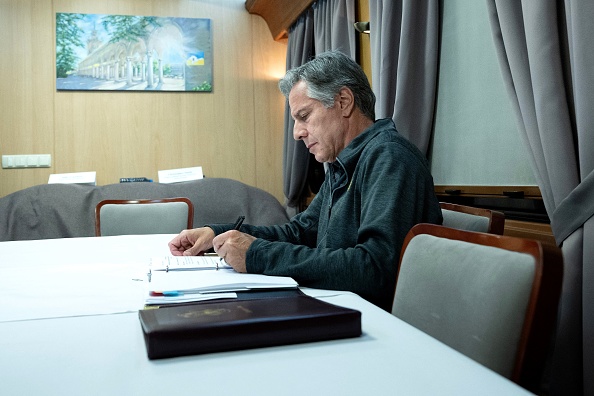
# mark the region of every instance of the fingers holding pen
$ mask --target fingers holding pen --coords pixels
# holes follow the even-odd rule
[[[246,253],[252,243],[256,238],[252,236],[235,230],[231,230],[216,236],[213,240],[213,246],[216,253],[221,257],[238,272],[246,272]]]

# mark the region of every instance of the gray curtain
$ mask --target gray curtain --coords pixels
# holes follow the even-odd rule
[[[287,54],[287,70],[301,65],[311,59],[313,55],[330,50],[339,50],[355,59],[356,47],[355,41],[356,37],[353,26],[355,15],[354,0],[319,0],[299,18],[289,31]],[[285,112],[284,174],[284,192],[287,200],[286,204],[289,213],[294,214],[307,184],[308,174],[311,158],[304,144],[293,139],[293,127],[294,123],[290,115],[290,110],[287,102]],[[314,162],[313,166],[317,166]]]
[[[309,159],[310,154],[305,146],[302,142],[294,140],[293,135],[294,122],[290,114],[290,109],[287,101],[285,106],[284,127],[285,136],[284,143],[284,165],[283,169],[284,179],[284,193],[287,200],[286,204],[289,215],[294,215],[297,207],[307,180],[307,176]],[[313,15],[313,11],[310,7],[289,30],[286,63],[286,70],[302,65],[311,59],[314,55],[313,32],[314,28]]]
[[[594,2],[577,0],[487,0],[492,31],[501,70],[514,111],[519,131],[529,150],[533,167],[557,243],[561,246],[564,258],[564,275],[557,333],[548,378],[550,395],[594,395],[594,217],[594,92],[594,52],[591,47],[594,40]]]
[[[416,145],[426,155],[429,144],[433,125],[438,64],[439,30],[439,0],[369,0],[372,77],[373,90],[377,97],[376,118],[393,118],[398,131]]]
[[[314,16],[314,27],[315,51],[316,55],[329,50],[339,50],[348,55],[353,59],[356,59],[356,32],[353,25],[355,21],[355,11],[354,0],[321,0],[313,4]]]

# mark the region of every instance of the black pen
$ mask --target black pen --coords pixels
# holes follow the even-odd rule
[[[245,220],[245,216],[239,216],[233,227],[234,230],[238,230],[239,231],[244,220]],[[219,261],[220,262],[222,262],[224,258],[222,256]],[[218,264],[217,262],[217,268],[216,268],[218,271]]]

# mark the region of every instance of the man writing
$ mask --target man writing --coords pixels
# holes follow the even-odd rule
[[[243,225],[240,230],[232,230],[233,226],[217,224],[182,232],[168,244],[173,255],[196,255],[211,248],[238,272],[244,272],[293,277],[301,286],[338,290],[349,290],[386,310],[390,310],[394,293],[398,260],[405,235],[414,224],[421,222],[441,223],[441,212],[427,162],[418,149],[398,134],[391,119],[375,120],[375,98],[365,74],[356,62],[340,52],[326,52],[300,67],[288,71],[278,86],[287,99],[295,122],[293,134],[296,140],[302,140],[317,161],[330,163],[324,182],[309,208],[291,219],[289,223],[279,226],[261,226]]]

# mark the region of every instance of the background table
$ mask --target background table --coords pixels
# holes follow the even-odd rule
[[[151,361],[147,357],[137,312],[142,305],[141,282],[131,280],[143,271],[150,257],[169,254],[167,243],[173,235],[152,235],[8,242],[0,242],[0,393],[4,395],[198,395],[256,394],[261,395],[490,395],[527,394],[525,390],[353,294],[326,290],[304,289],[306,293],[328,302],[360,310],[362,314],[363,336],[358,338],[228,352]],[[51,292],[51,281],[60,284],[61,288]],[[88,283],[88,287],[82,287],[68,282]],[[29,288],[32,278],[37,287]],[[85,304],[75,303],[78,298]]]

